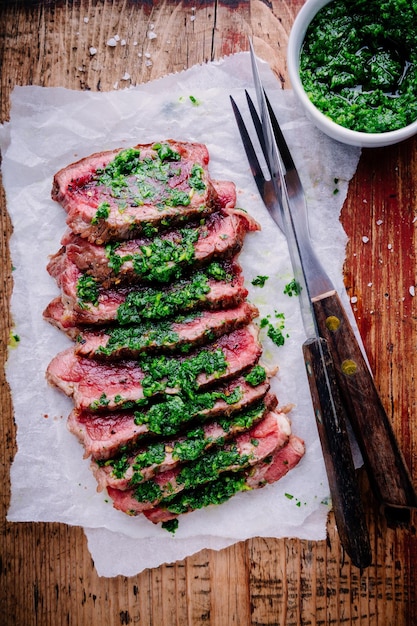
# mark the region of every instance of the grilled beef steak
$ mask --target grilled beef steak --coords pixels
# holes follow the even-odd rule
[[[114,240],[129,239],[142,232],[146,227],[170,223],[179,223],[194,217],[208,215],[221,206],[217,193],[208,173],[209,153],[204,145],[167,140],[163,143],[141,144],[125,150],[119,149],[94,154],[64,168],[55,175],[52,190],[52,198],[60,203],[67,212],[67,224],[73,232],[100,244]]]
[[[239,472],[222,474],[217,481],[200,487],[189,489],[162,500],[157,506],[144,510],[143,514],[154,523],[164,523],[177,518],[180,515],[211,505],[225,502],[238,492],[261,488],[278,480],[284,476],[299,463],[305,452],[304,442],[294,435],[290,435],[288,444],[278,450],[270,457],[261,461],[252,467]]]
[[[56,281],[61,293],[46,307],[43,317],[74,340],[74,346],[56,355],[47,368],[47,380],[73,398],[75,406],[68,419],[68,427],[83,446],[97,480],[99,490],[106,489],[119,510],[135,515],[141,512],[154,523],[175,519],[179,514],[226,500],[239,491],[254,489],[277,480],[298,463],[304,452],[303,442],[291,434],[290,423],[270,389],[271,372],[258,363],[262,352],[254,322],[259,310],[246,301],[248,294],[238,257],[246,235],[260,226],[243,210],[236,207],[236,188],[233,182],[212,180],[208,172],[209,154],[203,144],[170,140],[93,154],[59,171],[53,179],[52,197],[66,209],[68,230],[62,237],[60,250],[50,257],[47,270]]]
[[[48,366],[46,375],[49,382],[73,398],[76,408],[92,410],[113,410],[134,405],[143,405],[149,398],[163,394],[188,393],[204,388],[214,382],[228,379],[245,371],[257,363],[262,351],[254,326],[248,326],[222,336],[215,342],[185,357],[144,356],[136,360],[126,360],[108,364],[77,356],[72,347],[58,354]]]
[[[104,288],[91,277],[84,274],[64,256],[61,263],[55,267],[54,277],[62,289],[61,298],[55,298],[44,311],[44,318],[64,330],[81,324],[88,325],[102,325],[118,321],[123,325],[136,324],[146,319],[165,319],[185,312],[206,309],[219,309],[232,307],[244,301],[248,294],[240,266],[234,261],[226,261],[221,264],[214,263],[172,284],[164,290],[159,287],[141,287],[135,286]]]
[[[185,489],[193,488],[215,481],[222,472],[237,471],[255,464],[281,449],[288,439],[288,434],[282,435],[281,428],[282,415],[270,412],[263,419],[260,424],[253,427],[247,432],[224,444],[217,446],[205,452],[197,459],[185,464],[180,464],[175,468],[158,473],[155,477],[125,490],[116,489],[111,486],[107,486],[108,493],[113,500],[113,506],[131,515],[135,515],[155,506],[164,498],[176,494]]]
[[[117,412],[96,412],[74,409],[68,419],[68,428],[84,446],[85,452],[84,456],[106,460],[119,454],[121,450],[131,450],[140,442],[165,433],[170,437],[179,433],[193,422],[200,424],[210,420],[227,418],[247,409],[264,398],[270,388],[267,380],[256,385],[249,384],[243,375],[228,383],[217,385],[209,391],[195,394],[191,402],[179,396],[168,397],[165,401],[153,404],[150,408],[136,411],[128,410]]]
[[[230,309],[215,311],[203,311],[165,321],[146,321],[139,325],[124,327],[120,325],[96,331],[90,330],[84,332],[80,329],[75,329],[74,336],[77,340],[75,351],[79,356],[98,359],[115,360],[122,358],[134,358],[143,352],[166,351],[172,351],[180,349],[185,352],[194,346],[206,343],[208,338],[213,339],[250,323],[258,314],[258,310],[246,301],[236,307]]]
[[[100,245],[94,244],[83,238],[70,232],[62,239],[62,247],[57,254],[51,257],[50,266],[53,275],[55,266],[61,262],[63,254],[82,271],[99,280],[105,287],[123,282],[152,282],[168,283],[181,277],[188,268],[202,265],[214,260],[232,256],[241,250],[246,233],[259,228],[255,221],[241,211],[230,210],[225,214],[215,213],[208,217],[204,224],[196,223],[182,227],[178,227],[154,236]]]
[[[173,469],[181,463],[192,461],[200,457],[203,452],[210,448],[234,437],[242,431],[246,431],[246,437],[256,437],[261,430],[260,424],[256,430],[252,427],[259,423],[267,412],[276,408],[277,400],[273,394],[269,393],[264,399],[245,411],[239,412],[231,417],[224,418],[219,421],[210,421],[194,427],[175,439],[158,440],[131,452],[123,452],[118,456],[104,463],[96,461],[92,463],[92,469],[97,480],[100,491],[108,486],[123,490],[150,479],[158,473]],[[281,435],[284,446],[290,433],[290,426],[286,416],[282,413],[279,418]],[[262,421],[262,433],[269,422]],[[252,434],[247,433],[249,428]]]

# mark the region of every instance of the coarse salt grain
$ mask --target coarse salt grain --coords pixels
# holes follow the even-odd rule
[[[387,246],[388,250],[391,250],[392,249],[392,245],[390,242]]]
[[[152,40],[153,39],[157,38],[157,37],[156,33],[152,31],[148,31],[147,35],[148,39]]]
[[[357,303],[358,299],[356,296],[352,296],[350,299],[350,302],[354,304],[355,303]]]
[[[149,59],[151,56],[152,55],[148,52],[146,52],[144,56]]]
[[[125,81],[130,79],[131,77],[129,73],[127,72],[126,71],[122,78],[122,80],[124,80]]]
[[[90,47],[89,50],[90,55],[93,56],[97,53],[97,49],[94,47]]]
[[[120,41],[120,45],[122,46],[126,46],[126,41],[127,40],[123,39]]]
[[[114,38],[116,42],[119,42],[120,41],[120,37],[117,33],[115,36],[114,34]]]
[[[115,47],[117,44],[117,40],[113,37],[107,41],[107,45],[111,47]]]
[[[382,219],[378,219],[376,222],[376,223],[378,226],[383,224],[383,220]]]
[[[362,239],[363,243],[367,243],[369,242],[369,238],[367,236],[363,236]]]
[[[153,65],[152,61],[148,59],[145,62],[145,66],[150,67]]]
[[[84,20],[83,18],[84,23],[88,24],[89,20],[89,18],[88,17],[84,17]]]
[[[415,295],[415,286],[413,285],[409,287],[409,292],[412,297],[416,296]]]

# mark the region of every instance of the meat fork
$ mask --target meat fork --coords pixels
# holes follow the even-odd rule
[[[317,258],[310,241],[305,197],[300,179],[284,136],[261,83],[254,53],[251,45],[252,67],[260,116],[247,91],[247,100],[254,127],[271,177],[265,178],[248,131],[235,101],[231,98],[232,105],[250,167],[264,204],[277,224],[286,235],[295,277],[301,286],[300,303],[303,321],[308,339],[303,346],[307,375],[330,486],[335,516],[342,543],[356,565],[366,567],[370,561],[370,548],[346,428],[346,417],[350,420],[360,447],[373,491],[390,521],[401,523],[409,520],[410,508],[417,506],[417,498],[409,473],[374,383],[373,378],[335,288]]]

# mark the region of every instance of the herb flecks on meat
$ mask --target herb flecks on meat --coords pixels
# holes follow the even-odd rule
[[[199,271],[192,275],[191,279],[179,280],[178,289],[162,291],[158,288],[151,287],[142,290],[129,293],[124,303],[119,306],[117,313],[117,321],[123,325],[139,323],[143,319],[160,319],[171,317],[181,311],[192,308],[195,304],[204,299],[204,296],[210,292],[209,278],[217,280],[230,280],[232,276],[218,263],[211,263],[205,270]]]
[[[202,177],[203,169],[197,164],[193,164],[188,181],[189,191],[171,185],[171,181],[181,174],[181,155],[167,144],[153,144],[154,155],[141,158],[141,151],[133,148],[121,151],[104,169],[96,171],[95,182],[106,188],[112,197],[126,202],[133,206],[140,206],[151,200],[161,209],[165,206],[189,206],[192,194],[205,191],[206,187]]]

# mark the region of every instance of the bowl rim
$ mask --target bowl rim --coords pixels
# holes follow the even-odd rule
[[[329,3],[338,0],[308,0],[301,8],[294,21],[289,37],[287,51],[287,63],[289,76],[292,88],[305,109],[307,114],[323,132],[344,143],[364,147],[380,147],[400,142],[412,136],[417,133],[417,120],[402,128],[391,131],[376,133],[368,133],[349,129],[338,124],[320,111],[310,100],[305,91],[299,76],[300,52],[308,26],[319,10]]]

